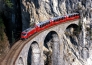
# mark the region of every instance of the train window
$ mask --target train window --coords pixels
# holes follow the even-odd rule
[[[62,20],[66,18],[64,17],[62,17]]]
[[[77,14],[74,14],[74,18],[76,15]]]
[[[27,33],[22,33],[23,36],[27,35],[25,34]]]
[[[58,22],[60,19],[61,18],[58,18]]]
[[[49,22],[51,21],[47,22],[46,22],[40,25],[40,29],[41,28],[51,23]]]
[[[45,26],[45,24],[41,25],[44,26]]]
[[[61,20],[63,19],[61,18],[60,18]]]
[[[54,22],[56,21],[55,19]]]
[[[71,17],[69,14],[69,19]]]
[[[71,17],[69,14],[69,19]]]
[[[44,25],[45,27],[45,24],[41,24],[40,27],[41,29]]]
[[[51,22],[46,23],[49,24]]]
[[[50,21],[47,23],[50,24]]]
[[[56,21],[54,20],[53,20],[54,22]]]
[[[59,20],[60,22],[60,17]]]
[[[64,18],[65,20],[65,17]]]
[[[40,25],[40,29],[42,26],[43,25]]]
[[[47,25],[51,22],[47,22],[46,25]]]
[[[57,20],[56,18],[55,23]]]
[[[43,25],[40,25],[40,29],[42,26]]]
[[[56,23],[58,20],[59,19],[56,19]]]
[[[72,17],[72,15],[69,16]]]
[[[77,13],[76,16],[78,15]]]
[[[55,20],[53,21],[56,22],[59,20],[57,19]]]
[[[70,14],[69,17],[70,19]]]
[[[63,19],[62,17],[61,20]]]

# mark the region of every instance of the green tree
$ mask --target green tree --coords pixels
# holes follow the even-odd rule
[[[12,3],[10,0],[4,0],[5,4],[10,8],[11,8],[13,4]]]

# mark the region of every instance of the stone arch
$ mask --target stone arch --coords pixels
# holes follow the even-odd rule
[[[72,27],[74,31],[78,30],[79,26],[76,24],[71,24],[66,28],[67,29],[65,30],[70,29],[70,32]]]
[[[65,35],[70,38],[70,41],[75,45],[77,45],[78,41],[79,28],[80,27],[76,24],[71,24],[66,28],[65,33]]]
[[[67,27],[67,28],[71,27],[75,28],[79,26],[78,25],[74,23],[73,23],[68,26]]]
[[[27,65],[40,65],[40,49],[38,44],[35,40],[34,43],[33,41],[29,49],[27,61]]]
[[[19,57],[18,65],[24,65],[23,60],[23,58],[21,57]]]
[[[44,41],[43,54],[44,61],[44,65],[58,65],[59,61],[58,62],[59,58],[58,60],[59,55],[60,47],[59,48],[60,44],[59,46],[60,42],[59,37],[57,33],[54,31],[50,31],[45,38]]]

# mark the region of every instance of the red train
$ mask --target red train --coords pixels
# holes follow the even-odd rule
[[[74,14],[70,14],[63,16],[56,17],[49,20],[47,20],[38,24],[36,24],[33,28],[31,27],[25,30],[21,33],[21,39],[27,39],[28,38],[37,32],[41,31],[54,25],[61,24],[59,23],[67,22],[71,20],[75,20],[80,18],[79,14],[77,13],[72,13]]]

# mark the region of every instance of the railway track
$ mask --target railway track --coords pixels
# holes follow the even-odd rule
[[[27,39],[27,40],[24,40],[24,41],[22,40],[17,41],[12,47],[7,55],[6,56],[2,61],[0,65],[15,65],[15,62],[20,52],[21,52],[22,48],[25,46],[26,43],[28,43],[31,39],[38,35],[38,34],[40,34],[41,32],[45,31],[45,30],[43,30],[39,32],[34,34],[34,35],[32,35],[30,38]],[[54,27],[54,26],[51,26],[50,28]],[[49,28],[48,28],[49,29]],[[46,30],[47,30],[47,29]]]
[[[42,32],[45,31],[45,30],[43,30],[37,33],[36,33],[27,39],[23,41],[23,40],[20,40],[16,42],[15,44],[12,46],[12,48],[10,49],[9,53],[6,56],[2,61],[0,65],[15,65],[15,62],[20,52],[21,52],[22,48],[25,46],[26,43],[28,43],[29,41]],[[51,28],[55,26],[50,27]],[[49,28],[48,28],[49,29]],[[47,29],[46,30],[47,30]]]
[[[6,56],[2,61],[0,64],[1,65],[15,65],[15,62],[18,56],[22,49],[25,45],[26,44],[32,39],[36,36],[42,32],[51,28],[55,26],[56,25],[52,26],[48,28],[37,33],[36,33],[26,40],[25,41],[21,40],[17,41],[12,47],[9,52]],[[62,24],[62,23],[61,22],[61,24]],[[64,23],[63,22],[63,24],[64,24]],[[59,23],[59,25],[60,25],[60,24]]]
[[[20,40],[15,43],[10,50],[9,53],[8,52],[5,58],[4,58],[0,64],[1,65],[14,65],[17,58],[20,52],[25,45],[27,43],[33,38],[41,32],[37,33],[32,36],[26,40],[22,41],[24,40]]]
[[[7,61],[8,62],[11,62],[13,60],[11,60],[15,52],[20,45],[21,42],[22,44],[22,40],[18,40],[20,41],[16,42],[16,44],[12,47],[7,55],[3,60],[1,63],[1,65],[8,65]]]

